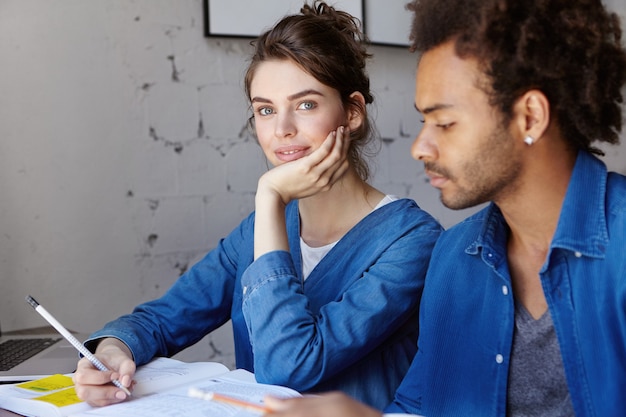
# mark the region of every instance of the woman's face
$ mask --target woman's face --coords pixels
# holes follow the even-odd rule
[[[250,98],[254,114],[255,126],[258,140],[267,158],[274,166],[295,160],[307,155],[317,149],[330,133],[340,126],[346,126],[348,122],[348,114],[343,105],[338,91],[321,83],[290,60],[269,60],[259,64],[250,85]]]

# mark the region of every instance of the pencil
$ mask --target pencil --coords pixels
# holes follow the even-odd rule
[[[189,397],[197,398],[209,401],[214,401],[223,403],[233,405],[244,408],[247,410],[256,412],[261,413],[265,413],[270,411],[268,408],[256,403],[246,401],[228,396],[214,392],[208,391],[204,391],[193,387],[189,389],[188,394]]]
[[[51,325],[69,342],[98,369],[101,371],[109,371],[109,369],[101,362],[57,320],[42,306],[35,300],[32,296],[28,295],[26,301]],[[131,392],[116,379],[111,382],[117,387],[124,391],[129,396],[131,396]]]

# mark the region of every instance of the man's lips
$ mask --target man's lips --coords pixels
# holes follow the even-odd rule
[[[433,187],[440,188],[441,188],[448,179],[447,177],[441,174],[429,170],[425,170],[425,174],[429,177],[430,181],[430,183]]]

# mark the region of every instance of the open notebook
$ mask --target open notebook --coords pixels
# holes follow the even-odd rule
[[[247,406],[195,398],[189,395],[191,390],[198,390],[249,402],[255,409],[263,406],[265,396],[286,397],[301,396],[296,391],[281,386],[256,383],[254,375],[246,370],[240,369],[229,371],[227,367],[217,362],[204,362],[186,363],[167,358],[158,358],[138,368],[134,378],[135,382],[132,397],[121,403],[102,407],[92,407],[78,398],[75,392],[72,379],[67,375],[56,375],[46,378],[19,384],[0,385],[0,407],[25,416],[66,417],[205,417],[260,417],[259,412],[250,410]]]
[[[30,380],[53,374],[66,374],[74,371],[79,358],[77,350],[58,333],[52,329],[47,333],[20,335],[0,335],[0,382],[16,382]],[[81,341],[86,339],[87,335],[77,334],[76,337]]]

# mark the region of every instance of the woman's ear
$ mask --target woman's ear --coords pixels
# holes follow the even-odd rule
[[[514,105],[514,123],[520,137],[525,139],[532,138],[533,142],[539,141],[550,125],[550,106],[549,101],[543,92],[537,89],[528,91],[517,100]]]
[[[361,127],[366,116],[366,106],[364,96],[360,92],[356,91],[350,95],[350,104],[347,110],[347,124],[350,130],[350,131],[354,131]]]

